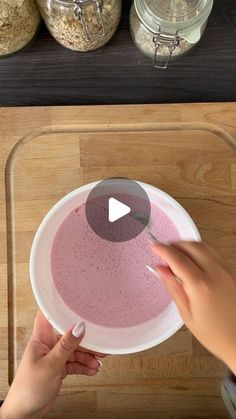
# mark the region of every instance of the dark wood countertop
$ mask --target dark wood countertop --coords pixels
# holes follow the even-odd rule
[[[123,15],[120,27],[113,39],[106,47],[90,53],[77,53],[62,47],[56,42],[42,25],[38,38],[30,48],[23,52],[10,58],[0,60],[0,106],[59,105],[154,103],[229,101],[236,101],[236,0],[216,0],[206,33],[200,43],[192,53],[178,61],[171,64],[167,70],[159,70],[152,68],[151,61],[140,53],[132,42],[129,30],[129,16],[130,0],[124,0]]]

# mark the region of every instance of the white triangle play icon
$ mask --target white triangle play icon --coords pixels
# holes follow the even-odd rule
[[[131,208],[123,203],[114,198],[109,198],[108,207],[108,214],[109,222],[113,223],[114,222],[123,217],[131,212]]]

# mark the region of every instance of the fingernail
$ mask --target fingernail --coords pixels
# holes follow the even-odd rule
[[[148,265],[146,265],[146,267],[150,273],[152,273],[158,280],[160,278],[158,273],[157,270],[152,267]]]
[[[174,276],[175,278],[178,283],[182,285],[183,283],[183,282],[180,278],[175,275]]]
[[[149,238],[147,239],[148,241],[151,245],[155,244],[159,244],[159,242],[149,231]]]
[[[96,358],[99,365],[99,369],[100,368],[103,366],[102,362],[98,359]]]
[[[84,333],[85,329],[85,323],[83,322],[77,322],[74,327],[72,331],[73,337],[74,335],[77,339],[79,337]]]

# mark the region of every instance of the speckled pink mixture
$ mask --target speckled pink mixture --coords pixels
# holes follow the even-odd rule
[[[65,302],[72,310],[83,318],[97,324],[109,327],[127,327],[137,325],[157,316],[168,304],[171,299],[162,281],[156,279],[154,275],[148,272],[146,265],[154,266],[160,261],[152,255],[148,241],[149,236],[146,229],[136,238],[130,241],[121,243],[109,242],[97,236],[89,227],[86,218],[84,204],[70,213],[64,221],[57,232],[53,244],[51,254],[51,269],[56,288]],[[169,217],[152,204],[151,216],[153,221],[153,230],[159,240],[165,242],[179,240],[179,233]]]

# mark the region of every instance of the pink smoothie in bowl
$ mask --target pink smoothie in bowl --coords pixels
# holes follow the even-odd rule
[[[67,305],[77,314],[95,324],[110,327],[129,327],[137,325],[157,316],[170,302],[170,296],[163,282],[159,280],[147,270],[146,265],[154,266],[160,261],[152,255],[149,242],[150,237],[146,229],[134,239],[120,243],[106,241],[93,232],[87,222],[85,211],[85,204],[71,211],[63,222],[56,233],[51,252],[51,267],[53,279],[59,293]],[[152,230],[161,242],[177,241],[180,237],[176,227],[165,213],[152,204],[151,209],[153,226]]]
[[[85,203],[91,191],[98,183],[94,182],[83,186],[73,191],[60,200],[47,214],[38,229],[33,242],[30,258],[30,276],[32,288],[39,307],[57,331],[62,334],[77,321],[86,321],[86,333],[82,343],[84,348],[110,354],[124,354],[138,352],[159,344],[174,334],[183,324],[181,317],[162,280],[157,278],[147,270],[146,265],[154,266],[161,261],[151,253],[147,228],[135,238],[126,242],[110,242],[97,236],[88,225],[85,213]],[[151,204],[151,218],[153,232],[161,243],[179,240],[200,240],[200,236],[194,223],[186,211],[171,197],[159,189],[144,183],[138,182],[147,194]]]

